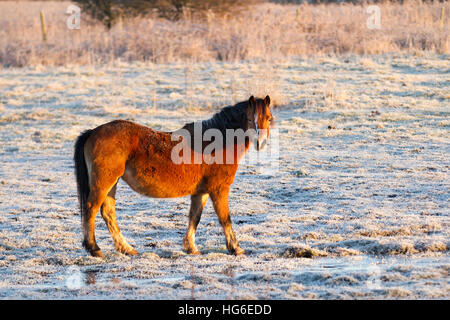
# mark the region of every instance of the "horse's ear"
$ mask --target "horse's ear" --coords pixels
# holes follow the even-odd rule
[[[268,106],[270,105],[270,99],[269,95],[267,95],[264,100],[264,101],[267,107]]]
[[[256,102],[254,96],[252,95],[249,99],[249,105],[252,106],[256,104]]]

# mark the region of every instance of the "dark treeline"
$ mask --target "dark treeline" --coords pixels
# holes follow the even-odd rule
[[[187,15],[195,16],[197,18],[204,18],[211,13],[215,15],[232,14],[252,4],[264,2],[263,0],[192,0],[72,0],[81,6],[83,11],[87,12],[94,18],[102,22],[109,28],[121,18],[130,17],[139,15],[152,14],[171,20],[178,20]]]
[[[206,18],[211,14],[218,15],[233,14],[247,6],[258,3],[269,2],[284,4],[300,4],[304,3],[315,4],[342,3],[364,4],[371,3],[392,2],[403,3],[410,0],[72,0],[81,6],[84,12],[87,12],[91,17],[102,22],[109,29],[120,19],[141,15],[153,14],[166,19],[174,21],[187,16],[198,18]],[[424,2],[433,2],[433,0],[421,0]],[[441,2],[445,0],[435,0]]]

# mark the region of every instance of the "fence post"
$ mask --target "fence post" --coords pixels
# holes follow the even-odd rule
[[[40,12],[41,27],[43,42],[47,42],[47,31],[46,27],[44,13],[42,9]]]

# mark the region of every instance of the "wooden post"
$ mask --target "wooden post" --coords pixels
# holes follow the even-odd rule
[[[47,31],[45,21],[44,13],[41,9],[40,14],[41,25],[42,37],[44,42],[47,42]]]
[[[445,11],[445,7],[442,7],[441,12],[440,26],[440,30],[441,34],[442,34],[444,27]]]

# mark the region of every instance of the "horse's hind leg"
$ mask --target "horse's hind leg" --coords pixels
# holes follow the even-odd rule
[[[191,254],[200,254],[195,244],[195,237],[196,229],[200,220],[202,211],[209,197],[209,194],[198,194],[191,196],[191,205],[189,215],[189,224],[188,229],[185,236],[183,240],[184,249]]]
[[[101,214],[106,224],[113,239],[116,250],[122,253],[129,255],[136,255],[139,253],[129,245],[122,235],[118,226],[116,218],[115,205],[115,197],[117,182],[109,192],[101,207]]]
[[[101,189],[97,187],[91,187],[87,203],[87,209],[86,213],[82,218],[82,225],[84,236],[83,245],[87,252],[96,257],[104,257],[101,251],[96,242],[95,237],[95,218],[100,208],[106,197],[109,190]]]
[[[119,165],[114,166],[105,164],[99,165],[92,165],[92,161],[87,161],[87,165],[89,173],[89,181],[90,189],[87,204],[87,209],[85,214],[82,218],[82,225],[84,236],[83,245],[88,252],[93,256],[104,257],[95,240],[95,218],[101,207],[105,201],[110,191],[116,185],[118,178],[124,173],[124,168]]]

